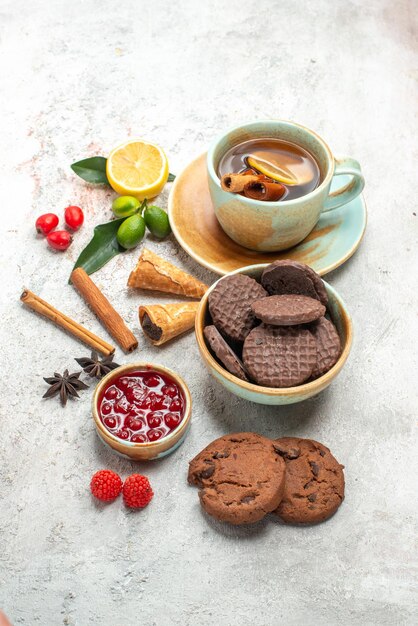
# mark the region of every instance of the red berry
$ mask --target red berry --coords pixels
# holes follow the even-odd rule
[[[170,397],[171,398],[173,398],[177,396],[177,390],[175,386],[173,385],[164,385],[162,389],[163,394]]]
[[[147,477],[137,474],[133,474],[126,479],[123,486],[123,497],[126,506],[133,508],[142,508],[148,505],[154,495],[148,479]]]
[[[112,399],[116,399],[118,395],[118,392],[116,388],[114,387],[112,387],[106,391],[105,396],[106,398],[110,400]]]
[[[156,441],[162,437],[163,436],[163,432],[161,430],[157,429],[153,429],[148,431],[148,438],[150,442]]]
[[[133,431],[139,431],[143,428],[144,424],[142,420],[131,416],[128,416],[125,420],[125,427],[130,429]]]
[[[147,421],[150,428],[156,428],[160,426],[162,421],[162,417],[160,413],[156,412],[157,413],[152,413],[147,417]]]
[[[100,500],[105,501],[110,501],[115,499],[122,491],[122,481],[118,474],[109,470],[100,470],[94,474],[91,480],[90,488],[93,495]]]
[[[126,414],[128,414],[130,407],[126,406],[123,402],[123,401],[120,400],[114,404],[114,410],[119,413]]]
[[[131,441],[135,443],[144,443],[148,440],[147,439],[146,435],[142,434],[136,434],[131,437]]]
[[[167,413],[165,417],[165,422],[167,426],[171,430],[175,429],[178,425],[180,422],[180,415],[173,413]]]
[[[37,233],[46,235],[51,231],[57,226],[59,222],[59,218],[55,214],[51,213],[47,213],[42,215],[37,219],[35,224]]]
[[[128,440],[129,438],[129,434],[128,430],[124,429],[120,429],[120,430],[116,432],[116,436],[121,439],[124,440]]]
[[[83,212],[81,208],[77,206],[70,206],[65,209],[64,216],[67,226],[73,230],[78,230],[82,225],[84,221],[84,216]]]
[[[103,405],[102,403],[101,410],[102,414],[107,415],[112,411],[112,405],[109,403],[104,403]]]
[[[160,383],[160,381],[158,377],[154,375],[150,375],[145,377],[144,378],[144,384],[148,387],[157,387]]]
[[[173,412],[180,411],[181,407],[181,401],[178,399],[176,399],[172,401],[169,408],[170,408],[170,411],[175,411]]]
[[[56,250],[63,251],[68,248],[72,241],[72,236],[66,231],[60,230],[62,231],[53,231],[47,235],[47,241],[51,248]]]
[[[107,417],[103,419],[103,422],[108,428],[113,429],[115,428],[117,423],[115,418],[113,417]]]

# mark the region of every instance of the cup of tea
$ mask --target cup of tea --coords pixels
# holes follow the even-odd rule
[[[324,140],[313,131],[291,121],[268,120],[249,123],[229,130],[213,143],[207,154],[207,164],[209,188],[216,216],[222,228],[235,242],[249,249],[260,251],[280,251],[298,244],[312,231],[322,213],[333,210],[351,201],[363,190],[364,180],[359,163],[351,157],[335,158]],[[334,191],[330,192],[332,180],[343,175],[344,184]],[[236,181],[237,185],[227,185],[231,180]]]

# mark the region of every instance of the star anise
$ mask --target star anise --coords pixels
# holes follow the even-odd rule
[[[55,372],[53,377],[45,377],[44,380],[51,386],[43,396],[43,398],[50,398],[58,394],[59,394],[62,406],[65,406],[69,397],[79,397],[77,391],[85,389],[89,389],[87,385],[79,379],[81,372],[77,372],[70,374],[66,369],[62,375],[56,372]]]
[[[106,374],[110,372],[110,371],[119,367],[119,364],[113,362],[113,354],[104,358],[101,361],[98,354],[95,350],[91,354],[91,358],[77,358],[75,359],[77,362],[90,377],[94,377],[100,379]]]

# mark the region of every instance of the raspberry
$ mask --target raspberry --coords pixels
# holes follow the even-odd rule
[[[118,474],[109,470],[100,470],[93,475],[90,485],[91,491],[94,496],[100,500],[105,501],[110,501],[115,499],[122,491],[122,481]]]
[[[137,474],[133,474],[126,479],[123,486],[123,497],[126,506],[133,508],[142,508],[148,505],[154,495],[148,479],[147,477]]]

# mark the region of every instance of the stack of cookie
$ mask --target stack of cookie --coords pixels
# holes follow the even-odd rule
[[[262,273],[261,284],[249,276],[242,274],[230,275],[220,280],[208,297],[209,310],[213,323],[205,327],[204,334],[209,347],[224,367],[240,379],[268,387],[281,388],[293,387],[322,376],[337,362],[341,352],[340,338],[334,325],[327,315],[328,296],[323,281],[309,266],[289,260],[281,260],[270,264]]]
[[[237,525],[257,522],[271,512],[277,514],[284,522],[298,524],[311,524],[323,521],[335,513],[344,498],[344,479],[343,466],[338,463],[327,447],[313,440],[287,437],[271,440],[255,433],[237,433],[221,437],[210,444],[191,461],[189,467],[188,482],[201,488],[199,494],[202,507],[210,515],[221,521]]]

